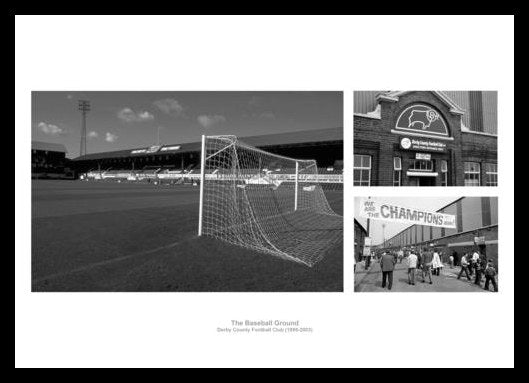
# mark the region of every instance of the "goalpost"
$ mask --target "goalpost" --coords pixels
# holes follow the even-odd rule
[[[332,210],[325,195],[318,176],[317,163],[313,160],[298,160],[265,151],[243,143],[234,136],[202,136],[199,219],[198,235],[210,236],[230,243],[311,266],[320,261],[328,250],[342,243],[343,237],[343,217]]]

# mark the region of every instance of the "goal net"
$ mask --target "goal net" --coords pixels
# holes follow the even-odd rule
[[[322,187],[323,180],[319,177],[316,162],[312,160],[297,160],[267,152],[243,143],[234,136],[204,136],[202,144],[202,171],[200,189],[201,196],[200,201],[199,235],[210,236],[237,245],[311,266],[321,260],[330,249],[341,244],[343,240],[343,217],[332,210]]]

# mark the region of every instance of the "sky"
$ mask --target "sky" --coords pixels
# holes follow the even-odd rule
[[[175,144],[199,141],[202,134],[232,134],[240,137],[276,133],[339,127],[343,127],[343,97],[341,92],[145,92],[125,92],[33,91],[32,96],[32,140],[64,144],[69,158],[77,157],[79,153],[81,124],[81,113],[78,109],[78,100],[90,100],[91,110],[87,115],[87,152],[91,153],[150,146],[157,144],[159,134],[161,144]]]
[[[371,197],[372,200],[377,201],[394,204],[400,206],[426,210],[435,212],[459,198],[451,197]],[[392,223],[380,220],[370,220],[370,236],[373,246],[382,243],[385,235],[385,240],[390,238],[411,225],[403,223]],[[355,198],[355,219],[365,227],[366,227],[367,219],[363,217],[359,217],[360,205],[362,198]],[[383,231],[382,224],[387,225]],[[369,244],[368,240],[365,244]]]

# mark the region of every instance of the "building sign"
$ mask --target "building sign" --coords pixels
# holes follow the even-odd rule
[[[428,105],[420,104],[415,104],[406,108],[398,117],[395,129],[419,133],[422,135],[449,136],[449,132],[445,120],[438,111]]]
[[[371,219],[375,219],[400,223],[413,224],[456,229],[456,216],[448,214],[398,206],[396,205],[383,203],[369,199],[361,201],[360,208],[360,216]]]
[[[431,160],[431,154],[421,153],[416,153],[415,159],[416,158],[418,160]]]
[[[131,154],[146,154],[155,153],[159,151],[172,151],[179,150],[181,146],[180,145],[176,146],[170,146],[162,147],[159,145],[155,145],[148,148],[140,149],[136,149],[131,151]]]
[[[446,152],[447,148],[446,143],[440,141],[423,138],[402,137],[400,140],[400,148],[406,150],[426,151],[433,152]]]
[[[154,145],[146,149],[146,153],[155,153],[159,151],[161,147],[160,145]]]
[[[477,245],[484,245],[485,243],[485,237],[483,236],[477,236],[479,237],[474,237],[474,243]]]
[[[181,146],[179,145],[177,146],[166,146],[161,148],[160,151],[174,151],[179,150]]]
[[[363,254],[363,256],[370,256],[371,254],[371,247],[368,245],[364,245]]]

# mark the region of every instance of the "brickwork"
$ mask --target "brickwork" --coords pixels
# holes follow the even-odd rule
[[[464,186],[464,169],[463,162],[469,161],[497,163],[497,137],[461,132],[461,116],[450,112],[449,107],[432,92],[411,92],[400,96],[398,102],[381,100],[380,119],[354,115],[354,154],[372,155],[371,186],[393,186],[394,169],[393,164],[394,157],[400,157],[402,161],[401,186],[417,186],[421,183],[429,181],[432,186],[441,186],[442,181],[441,166],[441,160],[448,161],[448,186]],[[441,153],[429,152],[434,165],[433,171],[440,174],[436,177],[407,177],[407,172],[415,161],[416,151],[402,149],[399,145],[401,138],[408,136],[406,132],[398,133],[392,132],[395,128],[398,116],[406,107],[417,103],[429,105],[439,111],[446,122],[449,132],[449,140],[442,137],[433,137],[432,140],[441,141],[446,144],[446,151]],[[485,172],[485,166],[481,166],[482,172]],[[482,177],[482,184],[486,179]]]

